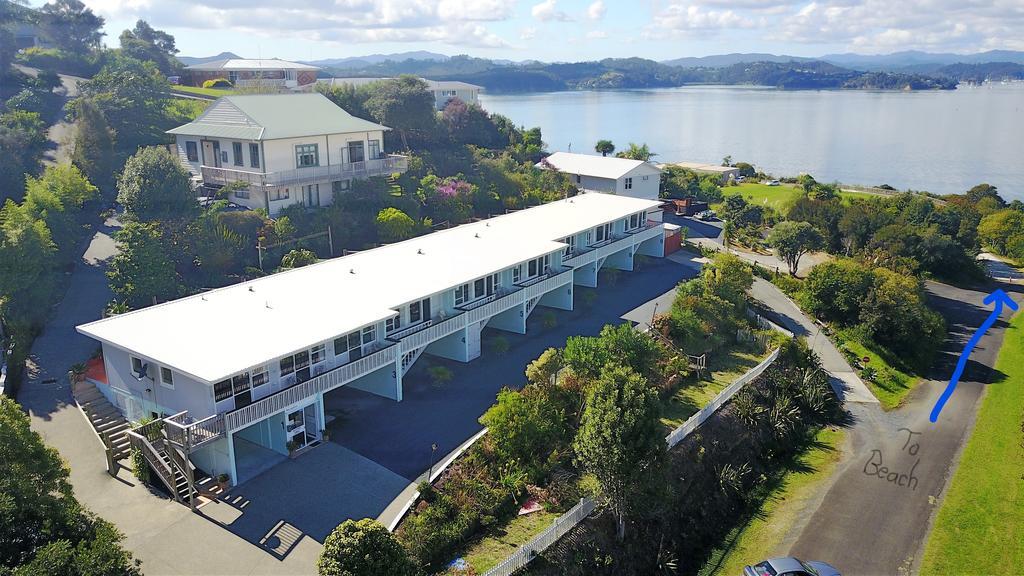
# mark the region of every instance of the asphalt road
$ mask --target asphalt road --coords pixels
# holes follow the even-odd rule
[[[950,333],[927,381],[918,385],[902,408],[886,413],[876,405],[846,404],[852,418],[845,456],[816,510],[806,512],[806,524],[792,528],[790,554],[804,559],[826,561],[836,566],[845,575],[912,574],[915,570],[930,524],[959,456],[960,447],[971,432],[978,404],[987,385],[1000,381],[993,368],[1010,312],[1006,310],[998,323],[981,339],[959,384],[936,424],[929,421],[930,411],[948,381],[964,344],[991,312],[981,301],[996,285],[974,291],[930,282],[927,287],[930,304],[946,318]],[[1020,303],[1024,287],[1000,284]]]

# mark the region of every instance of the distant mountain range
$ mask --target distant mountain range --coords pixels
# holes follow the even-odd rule
[[[978,64],[996,62],[1006,62],[1024,65],[1024,51],[993,50],[973,54],[933,53],[918,51],[905,51],[882,55],[866,55],[850,53],[838,54],[829,54],[815,58],[763,53],[737,53],[699,57],[687,57],[661,61],[666,65],[690,68],[720,68],[742,63],[767,62],[784,63],[793,62],[822,61],[848,68],[863,71],[917,72],[922,73],[932,72],[942,66],[954,64]]]
[[[743,53],[681,58],[661,62],[640,58],[611,58],[598,61],[569,63],[517,62],[476,58],[464,55],[451,56],[425,51],[407,52],[307,61],[322,68],[320,76],[361,77],[387,77],[409,74],[440,80],[458,80],[473,83],[495,92],[525,92],[571,90],[670,87],[699,84],[771,86],[782,89],[861,89],[898,90],[953,89],[960,82],[982,82],[988,80],[1024,80],[1024,51],[991,51],[974,54],[930,53],[911,51],[880,55],[837,54],[814,58],[758,53]],[[227,52],[204,58],[179,57],[185,65],[239,56]]]

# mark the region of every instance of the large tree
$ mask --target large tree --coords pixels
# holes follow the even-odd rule
[[[786,263],[791,275],[795,275],[799,268],[799,262],[804,254],[822,247],[823,239],[819,231],[811,224],[807,222],[800,222],[784,221],[775,226],[768,237],[768,244],[775,249],[777,257]]]
[[[409,149],[408,138],[409,134],[426,132],[433,128],[437,122],[434,97],[428,90],[425,82],[413,76],[403,75],[396,79],[374,82],[373,93],[367,100],[365,104],[367,110],[375,120],[398,131],[403,149]]]
[[[82,230],[77,217],[84,203],[95,197],[98,191],[73,164],[62,164],[48,167],[39,178],[28,178],[25,197],[22,206],[32,217],[44,221],[50,231],[57,250],[58,260],[62,265],[72,263],[78,255],[78,244]]]
[[[154,63],[141,61],[121,55],[108,57],[108,62],[93,78],[79,84],[82,95],[92,100],[102,113],[116,137],[115,150],[122,158],[135,152],[137,148],[164,142],[166,137],[164,132],[173,126],[175,120],[169,116],[168,107],[170,84]]]
[[[91,99],[83,98],[78,102],[76,110],[76,119],[71,162],[86,174],[90,181],[104,189],[108,189],[112,183],[114,135],[102,112]]]
[[[632,142],[630,142],[627,149],[617,153],[615,157],[637,160],[648,161],[657,154],[650,151],[647,144],[638,145]]]
[[[133,29],[123,31],[119,38],[122,52],[126,55],[139,60],[153,63],[166,75],[170,75],[180,72],[182,66],[175,56],[178,52],[173,35],[163,31],[154,29],[145,20],[138,20]]]
[[[123,205],[128,213],[142,220],[147,220],[186,217],[194,213],[197,207],[196,197],[191,188],[189,175],[178,158],[162,147],[148,147],[140,150],[127,160],[118,182],[118,190],[117,201]]]
[[[595,151],[602,154],[602,156],[607,156],[615,151],[615,146],[611,140],[603,139],[598,141],[595,145]]]
[[[401,241],[410,238],[414,235],[416,227],[415,221],[410,217],[399,209],[393,207],[389,207],[382,210],[377,214],[376,221],[378,236],[382,243],[391,243]]]
[[[104,24],[104,19],[97,15],[80,0],[55,0],[44,5],[40,10],[40,24],[45,35],[50,42],[70,53],[81,54],[99,48],[103,35],[102,28]]]
[[[75,499],[69,479],[69,471],[57,451],[45,445],[38,433],[30,429],[28,417],[13,400],[0,395],[0,574],[10,569],[16,575],[32,576],[45,574],[74,575],[110,575],[139,576],[141,572],[130,554],[119,547],[122,537],[112,525],[86,511]]]
[[[54,285],[53,269],[55,262],[55,248],[50,231],[45,222],[36,218],[24,207],[8,199],[0,211],[0,313],[8,321],[26,328],[41,323],[46,315]]]
[[[119,300],[126,301],[131,308],[136,309],[153,304],[154,299],[165,300],[178,296],[180,287],[173,263],[162,240],[161,232],[154,223],[129,222],[114,236],[120,252],[112,259],[108,273],[111,290]]]
[[[659,418],[660,404],[656,392],[645,379],[626,367],[609,365],[589,387],[580,426],[573,444],[577,463],[581,469],[595,477],[600,487],[600,495],[616,519],[618,539],[624,539],[627,520],[637,513],[650,493],[656,472],[666,453],[664,434]]]
[[[26,174],[33,174],[37,172],[42,151],[46,143],[46,125],[38,113],[21,110],[12,110],[0,115],[0,180],[0,201],[7,198],[21,199]]]
[[[324,542],[324,546],[317,563],[317,570],[320,576],[412,576],[419,573],[399,541],[380,522],[367,518],[360,520],[347,520],[335,528]]]

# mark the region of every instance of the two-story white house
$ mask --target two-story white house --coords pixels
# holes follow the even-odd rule
[[[407,168],[407,157],[384,153],[383,135],[389,128],[351,115],[319,93],[295,93],[225,96],[212,103],[196,120],[168,131],[174,135],[177,153],[194,178],[211,191],[236,182],[244,183],[245,187],[233,190],[229,200],[250,208],[265,208],[272,216],[288,205],[324,206],[332,203],[335,194],[347,192],[353,178],[364,178],[404,172]]]
[[[481,332],[485,327],[526,334],[528,318],[537,305],[572,310],[575,285],[597,287],[599,269],[632,270],[635,255],[663,256],[664,226],[648,218],[658,210],[659,202],[604,194],[585,194],[223,288],[78,326],[76,330],[101,342],[106,381],[96,387],[131,420],[163,416],[163,427],[193,465],[209,475],[227,474],[234,483],[245,481],[291,451],[320,441],[324,423],[324,395],[345,385],[401,401],[404,376],[423,353],[468,363],[481,355]]]
[[[654,200],[659,199],[661,169],[647,162],[621,158],[564,152],[554,152],[536,165],[544,169],[554,169],[569,175],[580,190],[586,192],[594,192]]]

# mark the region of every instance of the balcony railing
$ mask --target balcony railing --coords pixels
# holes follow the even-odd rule
[[[563,265],[571,267],[577,267],[599,259],[624,249],[635,244],[656,236],[661,233],[662,225],[658,222],[654,222],[624,234],[618,234],[600,243],[590,246],[584,251],[578,251],[570,258],[563,260]]]
[[[224,424],[227,431],[234,431],[259,421],[313,396],[338,387],[348,382],[394,362],[397,355],[397,346],[389,343],[386,347],[359,359],[326,372],[311,379],[282,390],[247,405],[224,414]]]
[[[455,307],[459,310],[464,311],[470,311],[510,295],[523,287],[517,284],[515,287],[511,288],[503,287],[499,287],[495,293],[490,295]]]
[[[521,302],[527,302],[533,298],[538,297],[558,287],[572,282],[572,268],[567,270],[550,274],[541,281],[530,285],[475,309],[467,312],[467,324],[471,324],[502,312]]]
[[[185,411],[164,419],[164,430],[169,441],[181,447],[190,449],[195,448],[220,437],[224,434],[224,420],[222,415],[214,415],[195,422]]]
[[[310,167],[274,172],[257,172],[220,167],[200,166],[203,182],[209,185],[225,185],[237,182],[243,182],[255,187],[274,187],[351,178],[371,177],[405,172],[408,168],[408,156],[391,154],[384,157],[357,162]]]

